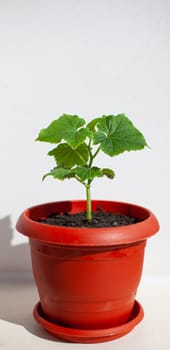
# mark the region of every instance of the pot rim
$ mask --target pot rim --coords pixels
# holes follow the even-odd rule
[[[142,221],[129,225],[116,227],[96,228],[82,227],[84,228],[67,227],[55,226],[35,221],[38,217],[48,216],[49,213],[60,208],[61,212],[65,211],[76,212],[82,211],[86,209],[86,200],[69,200],[67,201],[59,201],[40,204],[33,206],[25,210],[20,216],[16,225],[16,229],[21,233],[29,238],[39,240],[43,242],[60,245],[79,246],[112,246],[132,243],[141,241],[146,239],[157,233],[159,229],[159,222],[153,213],[148,209],[142,206],[126,202],[122,202],[105,200],[92,200],[92,211],[99,206],[102,206],[105,211],[110,210],[112,213],[115,209],[124,214],[139,218]]]

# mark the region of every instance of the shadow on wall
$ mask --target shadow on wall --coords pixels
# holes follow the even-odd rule
[[[24,272],[31,271],[31,262],[28,243],[26,243],[16,246],[12,246],[11,244],[13,229],[12,231],[10,216],[0,219],[0,316],[1,320],[24,327],[29,332],[39,337],[53,341],[58,341],[54,337],[49,334],[33,320],[32,311],[33,307],[37,302],[39,298],[32,278],[28,278],[27,273],[24,278]],[[9,323],[7,326],[11,327]]]
[[[13,229],[12,231],[10,216],[7,216],[2,219],[0,219],[0,272],[11,272],[15,271],[18,272],[31,271],[31,262],[28,243],[26,243],[15,246],[11,246],[12,237]]]

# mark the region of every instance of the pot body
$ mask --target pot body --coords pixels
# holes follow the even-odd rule
[[[126,246],[100,247],[67,247],[54,244],[50,244],[30,239],[32,262],[33,271],[39,294],[42,309],[45,314],[51,321],[64,326],[80,329],[92,329],[107,328],[125,323],[129,318],[134,304],[136,292],[141,277],[143,262],[145,241],[140,242]]]
[[[137,289],[141,276],[143,264],[144,250],[147,239],[158,231],[159,227],[158,221],[152,212],[145,208],[133,204],[118,202],[92,200],[92,211],[100,210],[129,215],[137,218],[139,222],[128,226],[101,228],[74,228],[51,226],[43,223],[37,222],[39,218],[44,218],[55,212],[61,213],[66,212],[74,213],[86,210],[86,201],[70,201],[47,203],[30,208],[24,211],[18,220],[16,227],[18,231],[29,237],[30,241],[33,271],[40,298],[41,306],[45,318],[54,323],[77,329],[102,329],[117,326],[125,323],[130,317],[134,304]]]

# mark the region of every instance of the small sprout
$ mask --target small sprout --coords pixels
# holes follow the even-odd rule
[[[91,182],[97,177],[107,176],[110,180],[114,178],[115,174],[113,170],[108,168],[100,168],[94,165],[94,160],[100,151],[111,157],[118,155],[126,151],[131,151],[142,150],[147,144],[143,135],[133,124],[129,118],[124,114],[103,116],[98,118],[95,118],[88,123],[82,118],[76,115],[64,114],[55,120],[46,128],[41,130],[36,140],[53,144],[55,144],[55,148],[49,151],[47,155],[54,157],[56,165],[51,171],[43,176],[43,180],[48,176],[52,176],[56,179],[62,180],[74,178],[82,184],[86,189],[87,213],[87,219],[90,223],[92,219],[91,204]]]

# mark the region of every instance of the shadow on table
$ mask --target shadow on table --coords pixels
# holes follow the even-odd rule
[[[29,245],[26,243],[15,246],[11,245],[12,236],[13,230],[11,226],[10,215],[0,220],[0,319],[23,327],[31,333],[37,336],[48,340],[61,342],[48,333],[34,321],[32,314],[33,307],[38,302],[38,296],[31,272],[31,261],[29,251]]]

